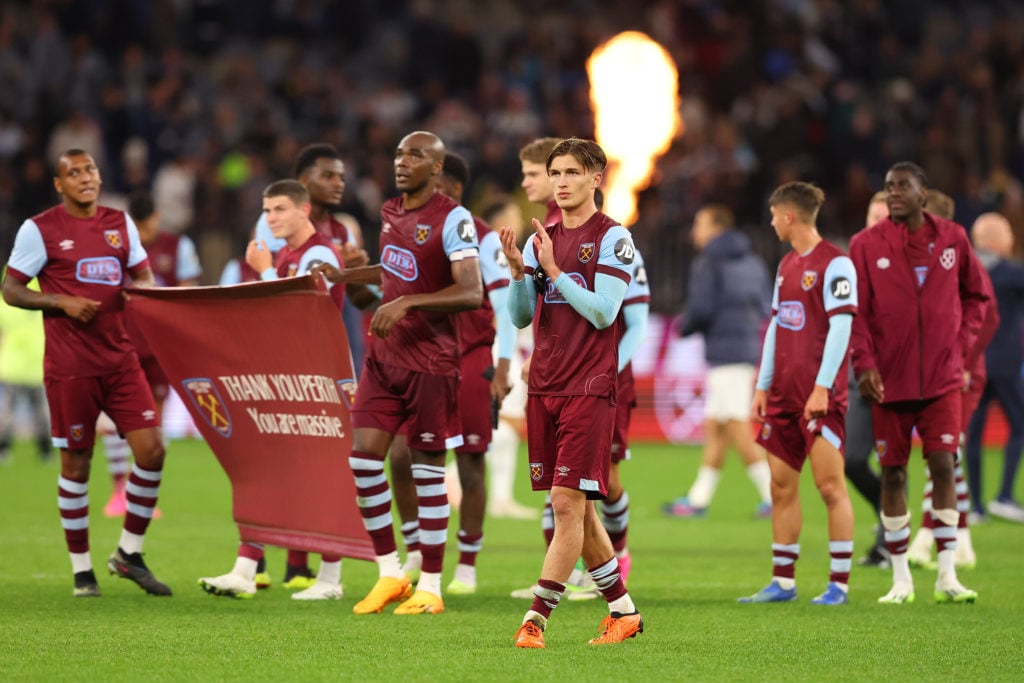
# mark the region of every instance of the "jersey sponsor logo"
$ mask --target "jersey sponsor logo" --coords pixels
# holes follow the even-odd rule
[[[104,230],[104,237],[107,243],[112,247],[116,249],[122,247],[122,241],[120,232],[117,230]]]
[[[494,259],[498,266],[504,269],[509,267],[509,263],[507,258],[504,253],[503,249],[499,247],[495,250]]]
[[[852,294],[852,285],[848,278],[844,277],[837,277],[832,282],[830,288],[832,296],[836,299],[841,300],[846,300],[850,298]]]
[[[914,268],[917,281],[919,287],[923,286],[927,276],[928,270],[928,266],[918,266]]]
[[[546,284],[546,290],[544,296],[544,302],[552,304],[564,304],[568,303],[561,292],[557,289],[553,281],[548,280]],[[582,274],[573,272],[567,274],[572,281],[585,289],[589,289],[585,278]]]
[[[232,433],[232,422],[227,406],[214,382],[208,378],[191,378],[183,380],[182,384],[195,411],[210,427],[223,437],[228,438]]]
[[[645,267],[639,266],[636,271],[634,275],[634,280],[637,284],[642,285],[648,285],[648,279]]]
[[[956,253],[954,247],[946,247],[943,251],[940,257],[939,261],[943,268],[950,271],[955,265],[956,261]]]
[[[106,257],[95,257],[82,259],[77,262],[76,273],[76,279],[80,282],[113,286],[121,285],[122,279],[122,268],[121,263],[116,257],[108,256]]]
[[[59,244],[60,248],[64,251],[70,250],[74,248],[74,241],[70,239],[64,239]]]
[[[432,231],[432,226],[428,224],[417,224],[415,228],[415,234],[414,239],[417,245],[423,245],[429,238]]]
[[[471,243],[475,241],[477,236],[476,229],[473,221],[469,219],[465,219],[459,223],[457,230],[459,238],[464,242]]]
[[[354,404],[357,387],[357,381],[352,378],[340,379],[336,382],[339,392],[340,397],[342,398],[347,408],[351,410],[351,409]]]
[[[85,432],[83,424],[74,424],[70,426],[70,430],[69,435],[72,441],[81,441],[84,436],[84,432]]]
[[[614,252],[615,257],[622,263],[629,266],[634,260],[635,249],[632,241],[628,238],[623,237],[618,240],[615,245]]]
[[[801,286],[804,291],[808,291],[814,287],[818,279],[818,275],[816,271],[806,270],[803,274],[801,280]]]
[[[544,474],[544,463],[529,462],[530,470],[530,476],[533,481],[539,481],[543,478]]]
[[[780,303],[777,316],[779,326],[794,331],[799,331],[804,328],[806,321],[804,306],[802,302],[798,301],[788,301]]]
[[[588,263],[593,258],[596,245],[594,242],[579,244],[578,259],[581,263]]]
[[[880,257],[876,262],[877,268],[884,270],[889,268],[891,264],[889,259],[885,257]]]
[[[381,264],[384,269],[401,279],[410,282],[416,280],[418,276],[418,271],[417,262],[414,254],[410,251],[391,245],[386,245],[381,256]]]

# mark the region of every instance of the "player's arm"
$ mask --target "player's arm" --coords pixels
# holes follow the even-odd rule
[[[884,399],[884,387],[878,367],[872,338],[868,321],[870,308],[873,304],[871,275],[867,265],[864,242],[869,236],[865,233],[859,233],[850,240],[850,258],[857,274],[857,295],[860,314],[853,318],[850,342],[852,364],[860,392],[866,400],[880,404]]]
[[[716,297],[714,277],[714,265],[709,257],[705,257],[697,260],[690,279],[687,301],[679,326],[679,334],[684,337],[696,333],[705,331],[709,328],[714,317]]]
[[[635,250],[628,232],[620,226],[615,226],[607,231],[602,241],[593,292],[578,284],[567,274],[561,271],[553,259],[551,241],[545,230],[538,230],[538,259],[553,282],[554,286],[574,309],[597,329],[604,329],[613,324],[619,311],[631,278],[630,269],[634,260]]]
[[[497,357],[494,376],[491,381],[491,393],[493,398],[499,402],[512,390],[509,376],[512,355],[515,347],[516,329],[512,322],[508,307],[508,299],[510,272],[508,261],[503,252],[500,238],[497,232],[491,230],[480,242],[480,267],[484,286],[495,317],[497,344]]]
[[[850,337],[853,319],[857,305],[856,272],[852,262],[847,256],[841,256],[832,260],[825,272],[823,299],[825,311],[829,316],[829,327],[824,346],[822,358],[812,391],[805,405],[803,418],[808,419],[825,415],[828,411],[830,390],[845,359]]]
[[[618,347],[618,368],[620,372],[630,363],[632,358],[644,339],[649,315],[649,303],[645,302],[627,304],[622,309],[626,329]]]
[[[137,227],[129,215],[125,212],[126,230],[128,237],[128,245],[129,251],[126,263],[128,273],[132,281],[132,286],[146,288],[157,286],[149,265],[148,256],[141,242]]]
[[[774,366],[777,330],[777,315],[772,315],[764,339],[758,374],[751,411],[751,417],[756,421],[765,421],[767,406],[767,393],[771,386],[774,376]]]

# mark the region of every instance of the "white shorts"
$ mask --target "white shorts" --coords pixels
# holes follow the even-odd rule
[[[739,363],[718,366],[709,368],[706,375],[706,390],[705,419],[720,422],[726,422],[730,420],[749,420],[755,381],[756,380],[755,369],[752,364]]]
[[[510,364],[509,380],[512,386],[511,392],[503,399],[499,413],[502,417],[521,420],[525,419],[525,410],[527,398],[527,386],[521,377],[521,372],[524,362],[532,354],[533,344],[532,325],[517,331],[516,341]],[[497,343],[494,347],[495,363],[497,356]]]

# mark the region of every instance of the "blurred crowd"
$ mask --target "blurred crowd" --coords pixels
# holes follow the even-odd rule
[[[663,45],[679,65],[683,130],[661,160],[650,188],[642,192],[635,239],[646,250],[655,310],[677,313],[685,300],[690,228],[697,208],[711,201],[729,205],[759,252],[773,265],[782,254],[767,220],[765,199],[776,185],[792,179],[813,180],[829,196],[819,221],[823,234],[842,243],[861,227],[868,202],[890,164],[904,159],[920,162],[936,186],[956,199],[956,219],[968,226],[982,211],[1002,211],[1024,244],[1024,4],[1010,0],[760,0],[565,0],[196,0],[6,0],[0,7],[0,251],[4,261],[20,221],[55,203],[51,165],[59,151],[76,146],[92,152],[102,168],[109,204],[138,187],[152,188],[167,230],[189,233],[199,247],[206,283],[216,282],[225,260],[239,254],[257,216],[260,192],[270,181],[290,175],[296,150],[313,141],[333,142],[345,157],[348,181],[343,209],[360,222],[372,255],[380,205],[393,192],[392,155],[397,139],[413,129],[429,129],[470,160],[474,176],[466,201],[477,212],[507,194],[521,199],[518,148],[537,136],[593,136],[585,61],[593,48],[623,29],[643,30]]]

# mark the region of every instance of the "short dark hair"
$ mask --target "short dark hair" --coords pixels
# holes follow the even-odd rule
[[[930,213],[949,220],[953,219],[955,212],[955,201],[947,194],[938,190],[930,189],[927,196],[926,207]]]
[[[825,193],[818,187],[810,182],[794,181],[779,186],[772,194],[769,199],[769,206],[788,205],[796,207],[803,214],[803,218],[808,222],[812,222],[816,219],[818,211],[825,201]]]
[[[520,161],[535,163],[546,163],[552,149],[560,142],[561,138],[551,137],[545,137],[536,139],[526,145],[520,150],[519,155]]]
[[[295,164],[294,173],[295,178],[300,178],[307,171],[314,166],[317,160],[321,158],[336,159],[340,160],[341,158],[337,150],[333,145],[326,143],[314,143],[300,150],[297,156]]]
[[[458,153],[447,151],[443,163],[442,173],[454,181],[460,183],[465,187],[468,186],[470,178],[470,167],[468,161]]]
[[[148,190],[142,189],[138,189],[131,192],[127,199],[127,205],[128,213],[134,222],[138,223],[146,220],[152,216],[156,211],[155,201],[152,195]]]
[[[60,153],[54,162],[53,171],[55,176],[60,176],[61,160],[66,157],[83,156],[91,156],[91,154],[85,150],[80,148],[71,148]]]
[[[306,187],[296,180],[288,179],[273,181],[263,192],[263,197],[267,198],[283,196],[287,196],[297,206],[310,202],[310,196]]]
[[[705,212],[715,226],[724,230],[735,226],[735,216],[732,210],[724,204],[712,203],[700,207],[698,211]]]
[[[894,164],[890,167],[889,172],[898,171],[908,172],[915,176],[923,188],[929,188],[929,182],[926,174],[922,168],[916,163],[908,161],[902,161]]]
[[[503,211],[511,204],[515,204],[514,200],[510,198],[502,198],[504,199],[499,199],[490,204],[482,211],[480,215],[483,220],[489,224],[493,224],[495,216],[499,215]]]
[[[595,141],[572,137],[562,140],[552,149],[546,161],[546,166],[549,170],[553,159],[560,156],[571,155],[589,172],[603,172],[607,165],[607,158],[602,148]]]

